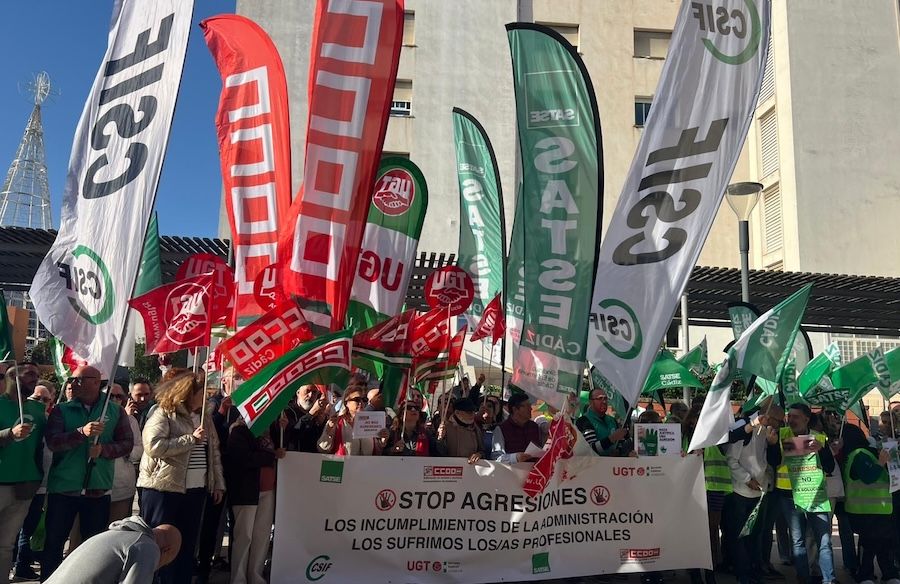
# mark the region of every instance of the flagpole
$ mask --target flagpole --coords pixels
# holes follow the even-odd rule
[[[19,372],[17,362],[13,359],[9,360],[2,361],[2,363],[12,363],[16,370],[16,375],[13,376],[13,381],[16,394],[19,412],[19,424],[24,424],[24,412],[21,394],[19,386],[18,377]]]

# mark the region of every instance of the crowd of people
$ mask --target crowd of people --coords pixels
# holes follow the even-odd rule
[[[37,365],[19,362],[0,377],[0,575],[54,583],[155,582],[179,584],[206,583],[213,569],[229,570],[232,584],[265,583],[274,518],[277,461],[290,451],[352,456],[438,456],[463,458],[473,464],[484,458],[510,464],[535,461],[534,451],[548,441],[549,420],[524,393],[513,393],[505,399],[483,390],[484,375],[471,387],[467,380],[433,400],[411,388],[392,409],[380,388],[356,374],[340,393],[318,385],[304,385],[269,430],[255,437],[231,402],[232,376],[224,375],[220,389],[209,398],[203,377],[187,370],[169,369],[155,388],[145,379],[105,387],[100,371],[87,365],[76,370],[60,389],[40,378]],[[710,538],[715,570],[691,570],[691,582],[715,584],[717,572],[729,571],[743,584],[786,578],[770,561],[773,545],[783,565],[792,565],[797,582],[836,582],[831,536],[832,516],[837,518],[844,566],[860,584],[874,582],[876,561],[883,583],[899,584],[897,546],[900,536],[900,506],[895,510],[882,440],[900,427],[900,411],[887,413],[869,435],[834,411],[813,412],[804,404],[790,404],[786,412],[770,397],[746,415],[738,415],[726,443],[682,456],[703,456]],[[576,455],[636,456],[628,425],[611,415],[608,393],[597,387],[573,417],[580,436]],[[681,424],[685,451],[700,416],[702,397],[691,404],[672,402],[665,418],[652,408],[639,413],[634,422]],[[823,480],[804,486],[804,499],[784,448],[804,448],[807,465],[820,470]],[[352,428],[360,411],[385,411],[386,427],[374,438],[354,438]],[[644,573],[643,582],[662,582],[662,574]]]

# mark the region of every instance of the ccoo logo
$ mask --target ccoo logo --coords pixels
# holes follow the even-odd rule
[[[598,339],[611,353],[622,359],[632,359],[640,354],[642,346],[642,333],[640,324],[632,308],[621,300],[609,298],[598,303],[598,310],[590,316]]]
[[[702,43],[713,56],[724,63],[732,65],[740,65],[750,60],[757,52],[762,34],[762,25],[759,11],[754,0],[743,0],[747,11],[736,8],[730,9],[726,6],[714,6],[712,2],[691,2],[691,15],[698,23],[699,30],[711,34],[713,38],[703,38]],[[732,44],[742,48],[733,55],[734,49],[729,48]]]

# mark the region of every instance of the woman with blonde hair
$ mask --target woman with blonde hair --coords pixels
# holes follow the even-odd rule
[[[202,511],[209,495],[217,503],[223,499],[225,486],[219,448],[219,441],[209,413],[201,415],[201,411],[206,405],[205,389],[194,373],[186,372],[166,381],[157,388],[157,405],[149,416],[142,434],[144,448],[137,485],[143,488],[141,515],[152,528],[164,524],[174,524],[182,534],[182,546],[175,560],[159,572],[161,582],[165,584],[191,584],[195,546],[201,521]]]

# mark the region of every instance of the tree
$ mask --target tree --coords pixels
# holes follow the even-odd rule
[[[130,379],[141,378],[145,378],[154,384],[158,382],[161,376],[161,373],[156,355],[145,355],[145,343],[141,342],[135,342],[135,362],[134,367],[129,368],[129,373]]]

